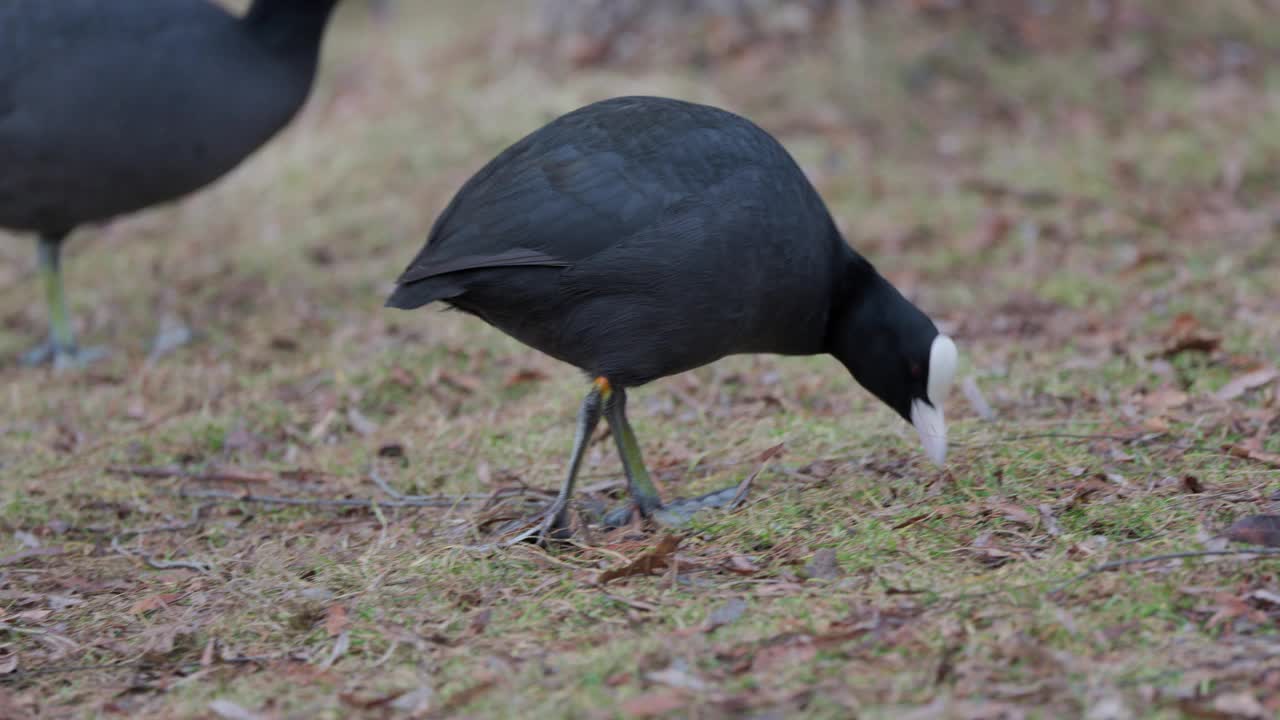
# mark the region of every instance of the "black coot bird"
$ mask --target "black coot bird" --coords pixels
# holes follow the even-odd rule
[[[407,310],[438,300],[478,317],[532,347],[582,369],[594,381],[581,406],[567,476],[540,529],[544,540],[567,523],[567,506],[587,441],[602,412],[610,423],[633,500],[641,515],[662,517],[663,505],[646,471],[639,446],[625,415],[626,389],[737,353],[833,354],[862,385],[917,428],[927,456],[941,465],[947,450],[943,405],[957,366],[956,345],[844,241],[819,195],[781,144],[749,120],[717,108],[657,97],[621,97],[592,104],[560,117],[502,152],[466,183],[437,220],[424,247],[400,277],[386,305]]]
[[[240,19],[208,0],[5,0],[0,3],[0,227],[39,235],[39,265],[49,305],[50,338],[25,356],[29,363],[78,364],[99,353],[76,349],[65,303],[59,260],[63,241],[75,227],[179,198],[221,177],[285,126],[301,107],[311,89],[324,28],[337,0],[256,0]]]

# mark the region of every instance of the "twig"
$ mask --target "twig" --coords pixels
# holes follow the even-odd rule
[[[257,495],[218,490],[196,490],[181,489],[169,492],[179,497],[205,499],[215,502],[241,502],[274,505],[345,508],[359,508],[372,509],[375,505],[381,507],[449,507],[484,500],[489,495],[435,496],[420,496],[415,498],[393,499],[379,501],[368,499],[340,498],[288,497],[279,496]]]
[[[135,536],[187,530],[197,526],[204,511],[211,507],[211,503],[205,503],[192,508],[190,520],[183,522],[149,527],[120,529],[108,526],[97,526],[75,527],[69,528],[67,532],[74,532],[92,534],[113,534],[117,537]]]
[[[111,543],[112,548],[118,553],[126,556],[140,558],[151,568],[160,570],[177,569],[189,569],[201,573],[209,573],[212,568],[206,563],[198,561],[171,561],[157,560],[152,555],[142,552],[128,550],[119,544],[119,537],[113,537]]]
[[[150,467],[108,466],[105,470],[108,474],[151,479],[165,479],[176,478],[193,481],[203,482],[268,483],[274,478],[270,475],[260,473],[254,474],[236,470],[214,470],[203,472],[196,472],[174,467]]]
[[[1130,566],[1170,560],[1204,557],[1225,556],[1273,556],[1280,555],[1280,548],[1255,548],[1251,549],[1190,551],[1141,557],[1112,561],[1098,565],[1062,583],[1050,591],[1049,595],[1059,593],[1068,587],[1098,574]]]
[[[449,499],[448,496],[438,495],[434,496],[422,495],[406,495],[393,488],[378,470],[376,466],[370,466],[369,475],[376,486],[395,501],[403,503],[424,502],[442,502]],[[487,501],[496,497],[504,489],[500,488],[493,493],[483,495],[471,494],[460,496],[447,504],[454,505],[479,500]],[[382,506],[388,503],[377,503]]]
[[[766,459],[751,473],[740,483],[733,497],[725,507],[725,512],[730,512],[736,510],[741,503],[745,500],[756,477],[763,471],[770,461]]]
[[[71,673],[96,670],[121,669],[129,669],[136,668],[143,664],[142,661],[127,661],[125,662],[67,665],[21,669],[7,675],[0,675],[0,683],[12,684],[28,678],[46,675]]]
[[[33,558],[40,557],[52,557],[66,554],[70,552],[61,546],[52,546],[48,547],[40,547],[21,551],[11,555],[0,558],[0,567],[4,567],[19,564]]]

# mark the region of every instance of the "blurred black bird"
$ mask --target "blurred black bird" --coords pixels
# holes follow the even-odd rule
[[[30,364],[80,365],[101,352],[77,349],[67,313],[59,262],[63,241],[75,227],[173,200],[201,188],[228,172],[285,126],[302,106],[312,86],[322,34],[337,0],[255,0],[242,18],[207,0],[5,0],[0,3],[0,228],[38,233],[40,269],[49,306],[50,338],[23,358]]]
[[[642,515],[662,517],[664,506],[648,475],[625,411],[626,389],[738,353],[831,354],[867,389],[917,428],[927,456],[940,466],[947,448],[943,404],[957,368],[957,346],[844,241],[819,195],[781,144],[751,121],[717,108],[657,97],[621,97],[588,105],[559,118],[506,149],[465,184],[436,221],[426,244],[400,277],[386,305],[409,310],[437,300],[477,316],[527,345],[580,368],[594,381],[581,406],[567,477],[539,529],[543,541],[567,526],[567,506],[586,444],[602,412],[612,428],[634,505]]]

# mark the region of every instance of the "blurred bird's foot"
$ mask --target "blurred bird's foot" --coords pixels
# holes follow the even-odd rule
[[[22,355],[21,362],[26,367],[36,367],[50,364],[55,371],[62,371],[80,369],[107,356],[107,350],[101,347],[79,348],[73,345],[69,346],[56,343],[51,339],[34,347]]]
[[[568,518],[568,502],[557,499],[535,522],[532,526],[506,540],[505,544],[509,546],[525,542],[531,542],[546,548],[551,542],[567,540],[572,536],[572,530],[569,525]]]
[[[678,501],[668,506],[661,506],[650,511],[647,517],[658,526],[673,529],[677,529],[687,526],[691,520],[694,513],[701,508],[685,505]],[[607,528],[614,529],[622,528],[629,524],[638,511],[638,506],[629,503],[614,509],[604,515],[602,519],[602,525]]]
[[[166,316],[161,319],[159,329],[153,341],[152,346],[148,354],[148,361],[153,362],[190,343],[194,338],[194,333],[190,328],[175,316]]]
[[[744,499],[746,490],[742,485],[732,485],[692,498],[677,499],[652,509],[648,512],[648,517],[661,527],[676,529],[688,526],[695,514],[704,509],[715,508],[731,509]],[[613,529],[622,527],[629,523],[633,515],[639,509],[636,504],[630,503],[606,513],[602,521],[604,526]]]

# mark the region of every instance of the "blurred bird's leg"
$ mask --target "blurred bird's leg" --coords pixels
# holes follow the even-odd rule
[[[578,415],[574,442],[567,475],[556,498],[547,511],[538,531],[537,541],[543,545],[549,540],[565,537],[569,528],[568,508],[580,466],[591,437],[600,419],[604,392],[599,381],[597,381],[582,402]]]
[[[38,271],[44,288],[49,316],[50,331],[48,340],[25,353],[22,359],[22,363],[31,367],[51,362],[55,369],[60,370],[84,366],[104,356],[106,350],[99,348],[77,349],[67,307],[61,268],[61,247],[67,233],[41,235],[38,241]]]
[[[167,286],[161,290],[160,300],[156,304],[158,309],[157,318],[157,329],[148,354],[148,363],[152,363],[166,355],[191,342],[194,338],[193,332],[183,321],[178,312],[173,309],[176,304],[176,292]],[[154,273],[156,277],[164,277],[168,276],[158,264]]]
[[[605,382],[605,414],[616,442],[628,484],[628,490],[636,508],[644,518],[649,518],[662,509],[662,501],[646,469],[637,439],[626,417],[626,397],[625,390],[621,388],[610,388]],[[610,518],[606,519],[606,524],[612,524],[614,513],[610,513]]]

